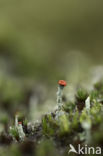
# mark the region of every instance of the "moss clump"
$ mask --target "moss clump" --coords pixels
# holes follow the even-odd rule
[[[10,128],[9,132],[10,134],[13,138],[14,139],[18,141],[19,141],[19,134],[16,128],[14,127],[10,127]]]
[[[81,89],[81,88],[77,91],[74,102],[66,101],[61,108],[62,109],[58,109],[53,112],[46,114],[43,116],[41,121],[37,123],[31,124],[26,120],[24,115],[20,115],[18,118],[19,122],[22,122],[23,126],[23,129],[25,133],[25,138],[21,145],[19,138],[19,135],[14,126],[10,129],[10,133],[8,135],[13,137],[14,141],[12,142],[18,141],[20,148],[17,145],[17,150],[19,148],[21,156],[27,150],[32,155],[35,153],[37,156],[42,155],[54,155],[56,154],[66,156],[69,149],[68,147],[70,143],[76,147],[79,143],[82,146],[86,144],[89,146],[89,145],[96,146],[96,145],[101,146],[103,142],[102,132],[103,130],[103,105],[102,101],[103,97],[102,92],[101,82],[94,85],[94,89],[92,90],[88,93],[85,89]],[[88,97],[90,98],[89,105],[90,103],[90,107],[87,111],[86,104]],[[5,125],[5,122],[1,123]],[[33,147],[36,149],[34,150],[33,151]],[[31,144],[35,145],[35,146],[31,146],[33,145]],[[30,151],[29,149],[31,149],[31,153]],[[28,145],[28,149],[27,148]]]
[[[42,118],[42,126],[43,134],[48,135],[46,136],[51,136],[55,134],[58,127],[58,124],[56,120],[55,121],[51,114],[48,114],[46,115]]]
[[[80,89],[77,90],[76,99],[76,101],[75,102],[79,111],[82,111],[85,106],[85,101],[87,98],[89,94],[88,93],[85,89],[80,88]]]

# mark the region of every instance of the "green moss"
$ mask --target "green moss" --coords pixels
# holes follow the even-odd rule
[[[69,144],[73,144],[77,145],[79,143],[84,144],[86,143],[94,145],[95,144],[101,145],[101,143],[103,140],[102,134],[103,126],[102,122],[103,120],[103,102],[102,100],[103,96],[101,91],[102,87],[100,89],[100,82],[98,85],[94,86],[94,88],[91,92],[87,92],[85,89],[81,89],[81,88],[78,90],[74,100],[74,102],[67,101],[67,102],[63,104],[63,105],[60,111],[58,109],[51,113],[47,114],[45,114],[39,124],[31,125],[32,128],[32,126],[36,127],[34,131],[29,129],[30,130],[26,129],[26,139],[32,137],[32,140],[35,140],[36,147],[36,154],[37,156],[42,155],[48,155],[48,153],[52,155],[55,155],[56,151],[59,155],[61,151],[57,151],[54,145],[55,144],[57,148],[61,150],[64,156],[68,153],[66,151],[68,148]],[[25,118],[24,114],[20,113],[18,119],[23,121],[23,125],[27,128],[28,122]],[[10,131],[10,135],[12,135],[17,141],[18,135],[18,134],[14,126]],[[90,108],[89,112],[87,111],[85,106],[85,102],[88,96],[90,97]],[[80,111],[80,109],[81,104],[82,105],[82,109]],[[45,139],[49,138],[49,140],[45,140]]]
[[[72,112],[75,108],[76,104],[72,102],[69,102],[67,103],[62,106],[64,111],[70,113],[68,112]]]
[[[26,119],[23,120],[23,125],[26,126],[27,126],[28,122],[28,120]]]
[[[56,121],[57,120],[54,120],[51,114],[47,114],[49,115],[45,115],[42,119],[42,123],[43,133],[46,135],[50,135],[50,136],[55,134],[56,131],[55,130],[57,129],[58,125]]]
[[[73,116],[72,119],[72,125],[71,123],[72,129],[78,129],[79,123],[79,113],[80,112],[76,111]]]
[[[10,127],[10,128],[9,132],[12,137],[16,140],[19,141],[19,134],[16,128],[14,127]]]
[[[94,89],[99,90],[97,91],[102,92],[103,90],[103,81],[100,81],[94,84]]]
[[[59,123],[60,131],[57,133],[60,133],[60,135],[64,135],[66,133],[70,133],[71,128],[70,130],[70,128],[71,124],[67,116],[67,115],[64,114],[60,116],[58,121]]]
[[[87,96],[88,98],[88,93],[85,89],[79,88],[77,91],[76,98],[79,100],[86,100]]]
[[[53,141],[49,140],[43,140],[37,147],[37,151],[36,149],[37,153],[36,151],[36,156],[55,156],[53,155],[59,156],[58,152],[57,151],[55,146],[54,145]]]

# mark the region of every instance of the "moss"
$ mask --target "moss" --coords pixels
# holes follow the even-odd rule
[[[58,126],[57,122],[54,120],[51,114],[47,114],[49,115],[45,115],[42,119],[42,123],[43,133],[48,136],[48,135],[52,136],[50,135],[54,135]]]
[[[79,125],[79,121],[80,123],[79,118],[79,113],[80,112],[76,111],[72,118],[72,125],[71,125],[73,130],[78,129]]]
[[[60,133],[60,135],[64,135],[68,133],[70,133],[71,128],[70,130],[70,128],[71,124],[67,116],[67,115],[64,114],[60,116],[58,122],[59,122],[59,126],[60,130],[58,133]]]
[[[79,90],[78,88],[75,98],[76,96],[75,102],[79,111],[82,111],[85,106],[85,101],[87,98],[89,94],[88,93],[85,89],[80,88]]]
[[[38,124],[34,123],[35,124],[30,126],[35,128],[30,130],[28,128],[28,121],[25,117],[25,115],[21,113],[18,118],[23,124],[24,132],[26,133],[26,137],[22,145],[19,150],[24,154],[26,150],[25,147],[28,146],[28,151],[32,148],[31,144],[32,140],[34,145],[35,143],[35,151],[32,151],[32,155],[35,153],[37,156],[42,155],[55,155],[56,152],[56,154],[65,156],[67,153],[69,144],[72,144],[76,146],[78,145],[78,143],[82,144],[82,145],[88,142],[88,144],[93,145],[97,145],[95,144],[101,145],[103,142],[102,132],[103,128],[103,123],[102,125],[103,117],[103,105],[102,100],[103,96],[101,91],[102,87],[100,89],[101,83],[97,84],[99,85],[94,86],[94,88],[91,92],[87,92],[85,89],[81,89],[81,87],[77,92],[74,102],[66,101],[61,108],[61,110],[58,110],[58,109],[53,112],[46,114],[42,117],[42,119]],[[10,131],[10,135],[17,140],[20,145],[20,143],[18,133],[15,128],[14,126]],[[89,112],[87,111],[85,106],[85,102],[88,96],[90,97],[90,108]],[[25,145],[25,143],[26,139],[30,139],[26,143]],[[87,134],[91,136],[89,138]],[[89,130],[89,133],[86,131]],[[30,140],[30,144],[29,143]]]
[[[14,127],[10,127],[10,128],[9,132],[12,137],[18,141],[19,141],[19,134],[16,128]]]
[[[36,155],[39,156],[49,156],[47,155],[52,156],[54,155],[59,156],[58,152],[57,151],[55,146],[54,145],[53,141],[45,139],[46,140],[43,140],[37,147],[37,148],[36,152],[37,150]]]
[[[77,91],[76,98],[79,100],[84,100],[82,101],[86,100],[87,96],[88,98],[88,93],[85,89],[79,88]]]
[[[69,113],[70,112],[74,110],[75,108],[75,103],[71,102],[67,102],[69,103],[66,103],[62,106],[64,111]]]
[[[102,80],[94,84],[94,89],[98,90],[96,91],[102,92],[103,90],[103,81]]]

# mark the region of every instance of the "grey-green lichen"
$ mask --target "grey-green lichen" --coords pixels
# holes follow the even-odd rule
[[[99,145],[97,146],[102,146],[103,144],[103,137],[102,133],[103,129],[103,83],[102,81],[95,84],[93,90],[89,91],[89,92],[82,88],[82,89],[77,90],[77,92],[75,96],[75,100],[73,102],[69,101],[65,102],[59,110],[58,109],[53,112],[45,114],[42,118],[38,123],[31,123],[27,121],[24,116],[20,116],[19,120],[22,124],[23,132],[25,136],[23,139],[20,139],[19,133],[16,127],[16,126],[13,125],[9,132],[7,132],[10,137],[12,136],[11,141],[10,139],[11,145],[9,146],[10,150],[8,154],[8,155],[12,155],[13,150],[12,149],[17,152],[17,148],[19,151],[19,155],[23,155],[27,149],[28,146],[28,152],[30,152],[30,155],[34,155],[34,154],[38,156],[51,155],[51,156],[55,154],[57,155],[62,154],[60,155],[66,156],[68,152],[69,144],[71,144],[77,146],[78,144],[85,145],[85,144],[94,146]],[[6,124],[5,123],[6,120],[2,120],[2,124]],[[2,133],[0,137],[0,142],[3,135],[6,136]],[[0,152],[5,151],[5,149],[1,149]]]

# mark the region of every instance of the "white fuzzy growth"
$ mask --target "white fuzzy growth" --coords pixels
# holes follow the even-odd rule
[[[55,119],[58,120],[60,116],[64,115],[64,111],[60,110],[55,112],[57,113],[56,114]]]
[[[16,114],[15,119],[15,128],[19,127],[18,126],[18,116]]]
[[[91,123],[87,121],[83,121],[85,122],[82,122],[82,127],[86,130],[90,130],[91,128]]]
[[[63,90],[59,85],[58,87],[57,96],[57,101],[58,107],[59,109],[62,105],[62,94]]]
[[[20,139],[23,141],[25,137],[25,134],[23,130],[22,124],[19,124],[17,128],[19,135]]]
[[[89,112],[90,110],[90,97],[88,97],[85,101],[85,106],[87,111]]]
[[[84,121],[82,124],[83,129],[84,129],[86,134],[85,139],[85,141],[87,144],[90,143],[91,139],[91,122],[87,121]]]
[[[22,124],[18,124],[18,116],[16,114],[15,119],[15,127],[17,130],[19,134],[19,138],[23,141],[25,137],[25,134],[23,130]]]

